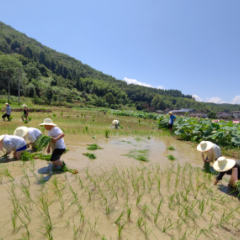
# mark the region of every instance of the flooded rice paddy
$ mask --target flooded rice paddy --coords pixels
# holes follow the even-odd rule
[[[20,120],[20,113],[13,113],[13,122],[0,122],[0,134],[12,134],[15,128],[22,125],[37,127],[46,117],[50,117],[65,133],[65,144],[70,151],[61,157],[70,168],[76,168],[79,172],[76,176],[69,173],[52,173],[51,164],[46,161],[38,160],[27,162],[0,159],[0,190],[1,196],[0,203],[0,239],[99,239],[103,240],[110,239],[230,239],[239,239],[240,219],[237,194],[228,189],[226,179],[217,187],[212,184],[214,177],[201,171],[202,161],[199,153],[191,145],[173,138],[168,133],[157,130],[156,121],[124,117],[118,117],[98,112],[69,112],[56,110],[53,114],[31,113],[32,121],[24,125]],[[118,119],[123,128],[117,129],[109,128],[113,119]],[[94,151],[87,150],[87,144],[95,143],[102,148]],[[95,153],[96,159],[91,160],[82,154],[87,153]],[[169,160],[166,155],[173,155],[176,160]],[[106,137],[106,130],[109,130],[109,138]],[[171,145],[175,150],[167,150]]]

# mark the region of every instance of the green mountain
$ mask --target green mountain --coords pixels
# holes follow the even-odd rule
[[[75,103],[75,105],[89,105],[115,108],[123,108],[126,106],[133,106],[140,110],[143,109],[148,109],[152,110],[156,109],[175,108],[192,108],[204,111],[222,111],[239,110],[239,105],[222,105],[199,103],[194,100],[191,95],[184,95],[180,90],[165,90],[145,87],[131,84],[129,85],[124,81],[118,80],[111,76],[98,71],[87,65],[65,54],[60,53],[43,45],[37,41],[17,31],[4,23],[0,22],[0,79],[0,88],[1,94],[6,94],[7,90],[6,78],[11,77],[11,95],[17,95],[17,81],[20,73],[21,83],[21,94],[27,97],[32,97],[35,103],[44,104],[61,105]]]

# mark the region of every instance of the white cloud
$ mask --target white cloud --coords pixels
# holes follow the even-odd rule
[[[129,84],[133,84],[147,87],[160,89],[164,89],[164,87],[162,86],[153,87],[152,85],[140,82],[135,79],[130,79],[126,77],[124,77],[124,81],[125,81]]]
[[[191,96],[197,101],[200,102],[204,101],[202,99],[202,98],[195,94]]]
[[[216,104],[222,103],[226,103],[223,101],[222,100],[220,97],[213,97],[211,98],[206,98],[207,100],[207,102],[218,103]]]
[[[233,99],[232,103],[235,104],[240,104],[240,96],[235,96]]]

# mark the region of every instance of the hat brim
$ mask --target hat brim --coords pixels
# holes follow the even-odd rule
[[[212,143],[207,141],[207,147],[206,148],[202,148],[200,143],[197,147],[197,149],[198,151],[203,152],[210,150],[213,146],[213,144]]]
[[[29,129],[28,128],[23,126],[24,127],[20,127],[16,129],[15,128],[14,135],[24,138],[22,137],[25,137],[28,133]],[[17,134],[17,129],[23,129],[23,130],[22,134]]]
[[[235,165],[236,161],[232,159],[227,159],[227,164],[220,166],[218,165],[218,161],[215,161],[213,165],[214,170],[218,172],[224,172],[230,170]]]
[[[2,139],[3,139],[5,135],[1,135],[0,137],[0,141],[2,141]]]
[[[47,125],[54,126],[58,126],[56,124],[52,123],[43,123],[39,124],[39,126]]]

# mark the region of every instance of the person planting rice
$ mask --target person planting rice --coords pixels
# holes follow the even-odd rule
[[[176,121],[176,118],[172,113],[171,111],[168,113],[170,117],[169,120],[169,122],[168,127],[171,134],[173,126],[175,119]]]
[[[22,107],[24,108],[24,112],[22,116],[21,115],[22,121],[24,121],[24,117],[27,122],[28,119],[29,111],[26,104],[23,104]]]
[[[12,150],[13,152],[13,156],[18,160],[19,160],[23,151],[27,149],[27,145],[25,140],[22,138],[17,136],[11,135],[1,135],[0,138],[0,150],[3,151],[3,147],[6,151],[6,153],[7,155],[11,153]]]
[[[2,117],[2,118],[4,122],[6,117],[7,117],[9,122],[10,120],[11,112],[11,108],[9,104],[10,103],[5,103],[6,108],[6,112]]]
[[[214,180],[214,185],[218,185],[216,184],[222,179],[225,174],[230,175],[231,175],[231,177],[228,186],[235,187],[238,185],[236,184],[240,179],[240,161],[238,160],[227,159],[224,157],[220,157],[217,159],[218,160],[214,162],[213,167],[215,171],[219,172],[219,173],[216,177],[215,182]]]
[[[197,146],[197,150],[202,153],[201,154],[204,164],[205,166],[207,162],[208,164],[206,165],[209,165],[210,162],[214,162],[215,161],[220,157],[221,157],[221,150],[219,146],[209,141],[203,141]]]
[[[56,124],[54,124],[50,118],[46,118],[43,123],[39,124],[40,126],[44,126],[46,130],[50,131],[48,133],[49,138],[50,137],[52,137],[52,141],[49,144],[47,148],[47,151],[48,155],[51,151],[51,147],[52,149],[52,154],[50,160],[52,162],[53,166],[61,166],[62,168],[66,166],[66,165],[64,162],[60,161],[61,156],[65,151],[66,150],[65,143],[63,138],[65,135],[59,127],[58,128]]]
[[[120,123],[118,120],[113,120],[112,125],[111,123],[111,127],[114,126],[115,126],[116,130],[117,129]]]
[[[36,142],[42,134],[40,130],[36,128],[30,127],[29,128],[24,126],[20,127],[19,126],[16,130],[15,128],[14,135],[24,138],[24,139],[29,141],[31,142],[27,144],[27,147],[32,146],[33,150],[34,148],[34,143],[36,143]]]

